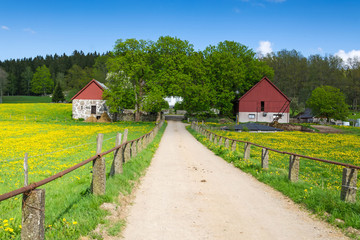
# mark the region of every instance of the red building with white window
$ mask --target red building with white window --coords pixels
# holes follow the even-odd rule
[[[266,77],[264,77],[239,99],[239,105],[238,122],[272,122],[275,118],[280,123],[289,123],[289,107],[291,100],[283,93]]]

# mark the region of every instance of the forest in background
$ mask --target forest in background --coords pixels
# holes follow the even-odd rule
[[[328,55],[324,56],[316,55],[312,55],[306,58],[299,52],[295,50],[281,50],[281,51],[260,57],[259,60],[269,66],[274,70],[273,76],[268,76],[271,81],[292,100],[291,109],[295,112],[300,112],[305,108],[305,104],[311,93],[316,87],[327,85],[339,88],[346,96],[347,104],[354,110],[358,110],[358,105],[360,94],[360,63],[359,59],[349,59],[347,63],[337,56]],[[111,52],[102,54],[94,52],[85,54],[81,51],[76,50],[69,56],[65,54],[61,55],[48,55],[44,57],[40,56],[33,58],[13,59],[0,61],[0,68],[6,73],[6,77],[0,75],[0,87],[4,95],[21,95],[34,96],[43,94],[33,92],[31,86],[31,81],[37,68],[45,65],[49,70],[53,84],[53,88],[58,82],[66,94],[68,100],[78,91],[88,83],[93,78],[101,82],[106,83],[106,76],[108,69],[107,63],[112,54]],[[200,61],[197,62],[197,67],[204,69]],[[200,51],[199,52],[202,58],[206,58],[206,54]],[[252,84],[260,80],[260,79],[252,79]],[[221,78],[221,73],[217,75]]]
[[[4,96],[8,96],[20,95],[31,96],[44,95],[41,93],[35,93],[32,91],[31,82],[37,69],[44,66],[49,70],[53,88],[59,83],[66,94],[68,100],[87,84],[90,80],[94,78],[104,83],[107,71],[106,68],[106,59],[108,53],[102,54],[96,53],[98,52],[84,54],[84,52],[75,50],[71,55],[55,55],[38,56],[33,58],[13,59],[2,61],[0,61],[0,68],[5,71],[6,77],[0,76],[0,86]],[[47,92],[48,93],[52,93],[52,89]]]

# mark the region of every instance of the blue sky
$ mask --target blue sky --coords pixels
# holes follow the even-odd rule
[[[360,56],[360,0],[200,0],[154,0],[150,1],[96,0],[64,0],[60,1],[50,0],[0,0],[0,60],[33,57],[38,55],[71,53],[75,50],[81,50],[86,53],[96,51],[101,53],[112,50],[117,39],[135,38],[149,40],[157,40],[159,36],[173,36],[188,41],[194,45],[195,50],[202,50],[211,45],[215,45],[221,41],[228,40],[239,42],[251,48],[256,52],[278,51],[284,49],[300,51],[306,57],[312,54],[337,54],[344,57]]]

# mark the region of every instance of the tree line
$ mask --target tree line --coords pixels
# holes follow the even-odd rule
[[[57,83],[67,92],[70,98],[88,82],[93,78],[98,79],[104,83],[107,71],[105,65],[107,54],[100,54],[96,52],[85,54],[81,51],[76,50],[69,56],[65,54],[61,55],[53,54],[55,55],[38,56],[33,58],[13,59],[0,61],[0,89],[3,95],[42,95],[52,93]]]
[[[360,94],[360,61],[356,59],[351,59],[345,64],[340,57],[312,55],[307,58],[295,50],[283,50],[259,58],[254,51],[246,46],[234,41],[225,41],[207,47],[203,50],[196,51],[190,42],[174,37],[164,36],[155,41],[128,39],[120,39],[116,42],[113,51],[104,54],[94,53],[85,54],[81,51],[74,51],[72,55],[50,55],[40,57],[0,61],[0,90],[5,95],[40,95],[52,93],[54,87],[58,84],[67,94],[69,99],[93,78],[106,84],[109,88],[104,95],[112,112],[120,112],[125,108],[135,108],[138,116],[142,111],[155,112],[165,106],[164,97],[171,96],[178,96],[184,98],[181,107],[191,113],[208,115],[216,112],[225,116],[232,116],[237,109],[237,100],[264,76],[268,77],[279,89],[292,99],[291,108],[293,114],[302,111],[313,90],[321,86],[331,86],[339,89],[346,95],[346,101],[353,109],[357,111]],[[48,79],[48,85],[39,84],[39,79]]]
[[[295,50],[283,50],[270,54],[260,59],[274,70],[274,77],[270,78],[275,85],[289,97],[292,99],[291,108],[293,112],[299,112],[304,110],[307,101],[315,89],[322,86],[330,86],[341,90],[345,95],[346,103],[354,110],[358,110],[358,104],[360,96],[360,59],[350,59],[345,63],[340,57],[331,55],[326,56],[312,55],[306,58],[299,52]]]

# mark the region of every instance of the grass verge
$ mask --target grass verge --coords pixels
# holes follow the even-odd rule
[[[106,194],[103,196],[95,196],[90,193],[89,183],[82,187],[82,191],[77,191],[71,188],[63,189],[61,193],[69,196],[67,207],[55,217],[53,216],[49,216],[46,222],[47,227],[46,232],[46,239],[79,239],[80,236],[85,236],[95,229],[98,224],[106,224],[105,216],[109,213],[107,211],[100,209],[100,205],[106,202],[116,202],[120,193],[126,195],[131,193],[135,184],[144,173],[147,168],[150,164],[152,158],[157,148],[167,124],[164,124],[152,143],[135,157],[123,165],[123,174],[115,175],[117,176],[107,178],[106,187]],[[118,234],[120,231],[119,227],[125,225],[118,223],[108,229],[110,235]],[[107,175],[109,174],[110,167],[107,163]],[[49,207],[49,215],[51,215],[52,208]],[[109,157],[109,161],[106,162],[110,163],[113,158]],[[57,203],[53,203],[54,209]],[[102,239],[98,235],[96,239]],[[75,194],[79,192],[80,194]]]
[[[295,183],[290,182],[288,179],[288,173],[286,168],[280,168],[270,165],[268,170],[262,170],[260,162],[253,151],[249,160],[244,160],[242,148],[238,146],[237,151],[232,151],[222,146],[216,145],[208,140],[205,136],[197,133],[188,126],[187,129],[196,139],[216,154],[243,171],[249,173],[260,181],[269,185],[290,198],[295,202],[304,206],[315,214],[340,228],[349,230],[350,228],[360,229],[360,200],[358,195],[356,203],[347,203],[340,200],[340,192],[336,190],[330,190],[322,185],[317,186],[301,180]],[[350,234],[348,235],[360,240],[360,236],[356,233]],[[277,158],[277,155],[271,155],[271,158]]]

